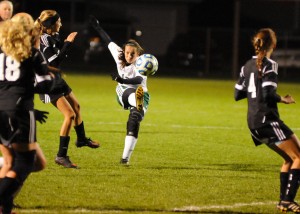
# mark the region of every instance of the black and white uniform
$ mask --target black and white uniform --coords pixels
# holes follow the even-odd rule
[[[235,87],[235,100],[237,101],[244,98],[248,98],[248,114],[247,118],[248,126],[251,132],[252,137],[255,144],[258,145],[262,143],[271,144],[275,143],[276,144],[288,139],[293,133],[290,128],[286,126],[282,120],[280,120],[277,104],[281,100],[280,96],[276,93],[278,81],[278,64],[274,61],[266,57],[263,59],[262,72],[262,76],[258,77],[258,70],[256,66],[256,56],[246,62],[246,63],[241,69],[240,75]]]
[[[56,68],[59,68],[61,64],[67,57],[67,52],[71,46],[71,42],[66,41],[61,43],[60,38],[58,33],[54,34],[56,35],[43,34],[40,39],[40,49],[41,51],[44,55],[49,65]],[[48,103],[54,101],[63,96],[70,94],[72,90],[66,82],[62,77],[60,73],[55,73],[57,79],[59,79],[56,84],[58,88],[64,88],[63,93],[58,93],[60,94],[55,93],[45,94],[40,94],[40,98],[44,103]]]
[[[7,146],[11,143],[29,143],[36,142],[36,124],[34,114],[34,91],[43,91],[51,90],[52,79],[50,75],[48,74],[47,63],[39,50],[33,48],[31,57],[20,63],[8,56],[6,56],[0,49],[0,119],[1,123],[0,130],[0,143]],[[38,84],[38,88],[34,87]]]

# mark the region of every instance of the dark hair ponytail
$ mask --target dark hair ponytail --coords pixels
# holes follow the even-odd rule
[[[253,48],[254,46],[255,53],[257,57],[256,61],[256,65],[259,72],[259,78],[261,78],[262,74],[263,60],[266,56],[267,52],[276,47],[277,40],[276,37],[275,33],[272,29],[268,28],[262,28],[264,29],[260,29],[254,36],[252,40]]]

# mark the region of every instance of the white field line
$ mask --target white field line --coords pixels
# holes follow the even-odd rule
[[[230,205],[219,205],[199,206],[187,206],[180,208],[176,208],[172,209],[171,212],[196,212],[202,211],[215,210],[235,209],[236,208],[245,207],[273,205],[275,206],[277,202],[273,201],[269,201],[265,202],[261,202],[243,203],[238,203]],[[122,213],[127,212],[125,213],[129,212],[125,210],[96,210],[82,209],[78,208],[78,209],[71,210],[73,209],[65,210],[64,209],[64,213],[100,213],[98,214],[105,213]],[[60,211],[41,209],[21,209],[20,211],[23,213],[50,213],[52,214],[57,213],[61,213],[61,209]],[[171,211],[169,210],[162,210],[161,213],[167,212]],[[140,210],[139,212],[138,210],[134,212],[138,212],[142,213],[144,212],[148,212]],[[156,212],[159,213],[159,211],[153,211],[154,214]]]
[[[245,126],[246,127],[235,127],[217,126],[189,126],[177,124],[167,124],[164,126],[167,126],[173,128],[181,128],[198,129],[211,129],[228,130],[247,130],[249,129]],[[94,123],[92,124],[107,125],[124,125],[126,121],[124,122],[93,122]],[[155,124],[147,123],[143,123],[143,126],[153,126],[157,127],[159,125]],[[291,129],[295,131],[299,131],[300,129],[300,127],[295,127],[297,128],[290,127]],[[56,123],[61,123],[61,121],[56,121]],[[85,122],[88,123],[92,123],[92,122]]]
[[[188,126],[177,124],[166,124],[166,126],[173,128],[182,128],[199,129],[220,129],[233,130],[242,129],[244,128],[238,127],[234,127],[216,126]],[[122,122],[108,122],[110,123],[104,122],[96,122],[96,124],[105,125],[123,125],[126,123]],[[144,123],[143,126],[153,126],[157,127],[158,125],[156,124]],[[246,127],[245,128],[246,130]]]
[[[219,205],[201,206],[187,206],[180,208],[174,208],[173,211],[178,212],[194,212],[208,210],[212,210],[219,209],[217,210],[231,209],[243,207],[256,206],[262,206],[276,204],[276,202],[272,201],[269,201],[265,202],[261,202],[243,203],[238,203],[231,205]]]

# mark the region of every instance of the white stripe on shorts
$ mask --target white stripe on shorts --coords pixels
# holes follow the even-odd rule
[[[272,126],[275,133],[279,140],[281,140],[281,141],[286,139],[286,137],[281,128],[280,127],[278,122],[272,122],[271,125]]]

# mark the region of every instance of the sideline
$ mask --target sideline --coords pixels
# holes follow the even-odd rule
[[[277,202],[272,201],[268,201],[266,202],[261,202],[243,203],[238,203],[231,205],[219,205],[201,206],[202,207],[194,206],[187,206],[180,208],[174,208],[173,211],[176,212],[192,212],[205,211],[216,209],[220,209],[222,210],[227,209],[231,209],[243,207],[248,206],[259,206],[272,205],[272,204],[276,205]]]

